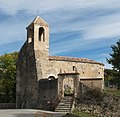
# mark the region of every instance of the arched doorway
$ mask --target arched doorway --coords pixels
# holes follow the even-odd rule
[[[49,75],[48,80],[55,80],[55,77],[54,76],[50,76]]]

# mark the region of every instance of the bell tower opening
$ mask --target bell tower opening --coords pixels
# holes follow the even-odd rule
[[[39,30],[39,41],[41,41],[45,42],[45,31],[43,27],[40,27]]]
[[[33,40],[33,30],[34,29],[30,28],[27,33],[28,44],[29,42],[30,44]]]

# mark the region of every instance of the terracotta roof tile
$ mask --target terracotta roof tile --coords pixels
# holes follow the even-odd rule
[[[85,58],[76,58],[72,57],[58,56],[49,56],[49,60],[63,61],[67,61],[76,62],[87,63],[98,64],[103,65],[105,64],[101,63]]]

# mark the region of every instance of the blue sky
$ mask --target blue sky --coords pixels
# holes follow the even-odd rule
[[[120,37],[120,0],[0,0],[0,55],[16,51],[20,51],[19,50],[26,39],[26,28],[32,21],[36,15],[38,15],[45,20],[49,24],[50,28],[50,55],[64,56],[68,56],[92,59],[105,64],[105,68],[111,68],[111,65],[107,64],[106,59],[110,57],[108,54],[112,52],[110,46],[115,44]]]

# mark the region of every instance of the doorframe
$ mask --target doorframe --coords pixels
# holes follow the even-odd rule
[[[73,81],[74,85],[73,83],[74,89],[74,95],[73,93],[74,97],[79,97],[79,91],[80,93],[79,86],[79,73],[61,73],[59,74],[58,75],[58,96],[61,92],[62,93],[62,97],[64,97],[64,79],[69,77],[73,78]]]

